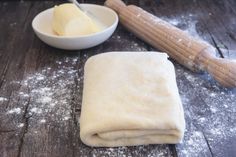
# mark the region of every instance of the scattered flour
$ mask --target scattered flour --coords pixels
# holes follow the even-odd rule
[[[56,61],[57,69],[59,70],[54,70],[50,67],[45,67],[40,71],[36,73],[32,74],[28,76],[22,81],[17,81],[13,82],[21,85],[21,89],[14,96],[16,100],[19,100],[18,104],[23,104],[24,106],[28,104],[28,111],[26,116],[30,117],[30,123],[39,125],[47,122],[46,119],[48,119],[56,123],[63,123],[63,121],[68,121],[71,117],[71,106],[70,104],[72,100],[72,93],[75,87],[75,79],[78,77],[77,74],[78,71],[76,65],[78,58],[68,58],[60,61]],[[18,107],[7,110],[6,114],[10,115],[19,114],[23,114],[23,109]],[[6,98],[0,97],[0,102],[8,100]],[[16,126],[22,127],[23,123],[20,123]]]
[[[41,119],[40,122],[41,123],[46,123],[46,120],[45,119]]]
[[[18,126],[18,128],[22,128],[24,125],[24,123],[20,123]]]
[[[29,101],[28,113],[29,119],[30,130],[28,130],[28,134],[30,133],[34,135],[40,134],[40,127],[50,125],[50,124],[55,125],[63,126],[68,121],[72,119],[71,114],[71,105],[72,97],[75,86],[75,79],[77,78],[79,83],[83,80],[82,77],[77,76],[78,72],[82,73],[82,69],[74,70],[76,69],[75,64],[78,60],[74,60],[74,64],[69,66],[65,66],[65,62],[73,62],[73,60],[69,59],[68,60],[60,61],[61,63],[57,63],[59,70],[53,70],[49,67],[47,67],[38,72],[27,77],[21,82],[20,82],[23,88],[16,94],[16,98],[22,99],[21,103],[23,104]],[[148,157],[157,157],[155,156],[164,157],[170,155],[171,151],[167,145],[152,145],[148,146],[140,146],[132,147],[132,152],[129,147],[107,148],[90,148],[89,151],[91,151],[91,156],[102,156],[117,157],[115,156],[126,157],[139,156],[140,154],[144,154]],[[24,111],[19,108],[14,108],[7,111],[13,115],[17,113],[22,115]],[[22,128],[26,124],[18,122],[17,127]],[[133,43],[134,47],[137,43]],[[25,86],[26,90],[23,90]],[[36,79],[39,77],[41,79]]]
[[[30,109],[30,113],[33,114],[33,113],[40,114],[42,113],[42,109],[40,108],[34,107]]]
[[[221,51],[223,54],[225,58],[235,59],[234,60],[236,63],[236,50],[229,50],[225,47],[221,47],[219,46]]]
[[[17,107],[19,108],[14,108],[12,109],[7,111],[7,114],[20,114],[21,112],[21,108]]]
[[[182,22],[180,20],[176,18],[170,19],[165,18],[164,20],[175,26],[177,26]]]
[[[235,101],[236,92],[223,89],[213,83],[210,86],[205,84],[212,79],[207,75],[203,75],[203,79],[189,71],[184,70],[181,66],[176,66],[178,84],[185,112],[186,126],[185,136],[182,142],[177,145],[177,151],[179,156],[189,157],[208,156],[209,150],[206,140],[207,140],[212,148],[215,143],[219,143],[226,138],[235,137],[236,131],[236,126],[231,123],[236,121],[236,99]],[[58,69],[53,71],[51,67],[47,67],[38,72],[27,77],[21,82],[17,82],[29,89],[20,91],[17,96],[24,100],[30,100],[29,109],[28,108],[30,118],[34,125],[39,125],[53,121],[57,123],[63,123],[71,119],[71,108],[70,104],[72,100],[72,92],[75,85],[74,80],[76,77],[79,82],[83,79],[77,76],[81,69],[77,70],[75,66],[78,58],[67,58],[64,60],[56,62]],[[110,148],[93,148],[90,150],[93,157],[100,156],[107,156],[111,157],[120,156],[140,156],[141,153],[148,157],[163,157],[171,154],[168,146],[164,145],[151,145],[149,146],[126,147]],[[195,37],[199,37],[196,28],[197,21],[194,18],[195,15],[189,13],[189,16],[179,16],[179,18],[162,18],[165,20],[176,26],[178,26]],[[22,109],[18,107],[7,110],[6,114],[22,114]],[[128,42],[132,44],[127,48],[138,51],[143,51],[137,43],[132,41]],[[114,35],[113,38],[121,42],[127,42],[119,35]],[[187,85],[182,79],[184,77],[192,85]],[[5,97],[0,97],[0,102],[7,101]],[[19,123],[17,127],[22,128],[25,123]],[[201,97],[205,98],[199,102],[195,102]],[[38,134],[38,130],[34,130],[34,134]],[[197,91],[198,96],[194,94],[193,91]],[[178,39],[178,43],[182,41],[182,39]],[[68,62],[72,63],[67,66]]]
[[[2,97],[0,97],[0,102],[7,101],[9,99]]]
[[[178,155],[186,157],[211,156],[210,151],[214,154],[221,154],[223,150],[219,148],[224,146],[222,141],[235,137],[236,133],[236,125],[232,122],[236,122],[236,98],[236,91],[225,89],[220,87],[222,86],[213,83],[212,78],[207,74],[200,76],[177,66],[176,68],[177,72],[177,79],[185,112],[185,116],[187,128],[185,132],[185,136],[181,144],[177,145]],[[196,26],[197,22],[196,18],[191,15],[191,17],[185,16],[179,16],[179,18],[165,18],[163,19],[178,27],[184,30],[193,36],[197,38],[206,38],[203,36],[200,37],[196,30]],[[232,59],[236,57],[232,55],[236,53],[231,50],[224,49],[222,46],[222,51],[224,55]],[[183,73],[186,79],[191,83],[191,87],[189,87],[182,81],[182,77]],[[206,140],[207,140],[212,150],[209,150]],[[198,91],[195,93],[201,93],[198,95],[191,93],[194,91]],[[218,144],[218,149],[213,147]],[[206,82],[210,84],[211,85],[206,85]],[[195,101],[200,98],[199,102]],[[200,100],[202,96],[203,100]]]
[[[109,148],[100,148],[98,149],[94,148],[91,153],[93,157],[107,156],[112,157],[134,157],[138,156],[155,157],[165,157],[170,156],[171,152],[168,146],[166,145],[151,145],[145,146],[141,145],[143,146],[125,147]]]
[[[181,144],[177,144],[177,148],[179,156],[190,157],[207,156],[211,156],[210,151],[217,156],[217,154],[223,154],[223,149],[221,149],[225,144],[221,142],[235,137],[236,133],[236,125],[233,124],[236,120],[236,98],[236,90],[223,88],[219,85],[216,84],[208,74],[204,74],[200,75],[185,70],[178,65],[176,67],[177,81],[185,113],[186,127],[185,136]],[[209,144],[212,150],[209,150],[206,140]],[[189,84],[185,82],[189,80]]]
[[[121,51],[119,50],[126,51],[147,51],[145,44],[145,43],[138,41],[132,40],[129,38],[124,38],[127,37],[127,34],[122,34],[118,35],[118,34],[114,34],[111,38],[112,39],[113,39],[117,40],[115,41],[120,43],[121,47],[116,47],[118,46],[113,47],[113,51]],[[133,38],[138,38],[135,36],[131,33],[129,33],[129,36]],[[119,29],[118,28],[118,33],[119,33]],[[124,36],[126,37],[123,37]]]
[[[185,135],[184,141],[181,144],[177,145],[178,156],[189,157],[195,157],[204,156],[211,155],[207,153],[209,152],[209,150],[206,142],[205,141],[204,137],[202,133],[198,131],[194,131],[190,132],[186,132],[187,136]]]
[[[64,117],[63,120],[65,120],[65,121],[70,119],[69,115],[68,117]]]
[[[182,15],[177,17],[171,18],[163,17],[162,19],[172,24],[172,25],[176,26],[180,28],[194,37],[198,39],[203,39],[203,40],[207,38],[206,36],[202,35],[200,36],[197,30],[196,26],[198,21],[197,19],[197,15],[190,14],[188,15]],[[231,50],[227,48],[227,46],[222,43],[216,43],[219,48],[224,56],[226,58],[235,59],[236,61],[236,50],[232,49]],[[182,40],[183,39],[178,39],[177,42],[181,42]],[[211,13],[208,14],[211,15]],[[229,45],[228,45],[229,47],[231,46]]]

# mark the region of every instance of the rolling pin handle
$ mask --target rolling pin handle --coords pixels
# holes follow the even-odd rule
[[[219,58],[214,58],[212,61],[213,64],[209,65],[208,68],[208,72],[221,84],[225,87],[231,88],[236,87],[236,60],[225,59]]]
[[[210,75],[222,85],[225,87],[231,88],[236,87],[236,60],[225,59],[223,58],[219,58],[215,56],[215,48],[211,47],[209,47],[200,53],[197,59],[198,65],[200,65],[201,69],[208,71]]]
[[[119,0],[108,0],[105,2],[105,6],[109,6],[107,7],[111,8],[118,13],[119,13],[119,12],[122,8],[126,7],[126,5],[123,1]]]

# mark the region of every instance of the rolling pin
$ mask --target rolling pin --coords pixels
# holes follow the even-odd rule
[[[191,36],[187,33],[174,26],[163,20],[151,14],[136,6],[132,5],[127,6],[120,0],[107,0],[105,3],[106,6],[116,11],[119,15],[120,21],[126,28],[132,32],[137,36],[151,45],[156,48],[167,53],[169,56],[192,71],[207,71],[222,85],[226,87],[236,87],[236,60],[225,59],[216,57],[216,51],[214,47],[201,39],[197,39]]]

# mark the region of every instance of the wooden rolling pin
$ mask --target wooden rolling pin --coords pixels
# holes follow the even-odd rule
[[[119,16],[121,23],[128,29],[142,39],[156,48],[167,53],[172,58],[179,62],[181,64],[194,71],[204,70],[209,72],[219,83],[226,87],[236,87],[236,61],[227,59],[217,58],[215,55],[215,48],[211,45],[199,39],[194,38],[187,33],[181,30],[153,15],[136,6],[132,5],[127,6],[120,0],[107,0],[105,3],[106,6],[111,8],[117,12]]]

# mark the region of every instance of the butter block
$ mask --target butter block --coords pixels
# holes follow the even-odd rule
[[[57,35],[62,36],[75,36],[86,35],[98,32],[100,30],[99,28],[93,20],[82,11],[75,5],[71,3],[67,3],[56,6],[55,5],[53,16],[52,26],[53,30]]]

